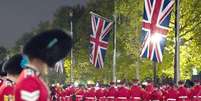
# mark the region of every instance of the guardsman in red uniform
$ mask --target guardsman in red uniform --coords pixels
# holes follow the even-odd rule
[[[173,82],[172,82],[168,85],[170,86],[168,90],[167,91],[166,98],[165,96],[166,100],[167,101],[176,101],[176,100],[178,97],[178,92]]]
[[[66,101],[72,101],[72,98],[75,97],[75,93],[76,89],[72,83],[63,91],[63,95],[65,96],[63,96],[65,100]]]
[[[154,86],[153,85],[152,80],[147,80],[147,84],[148,83],[146,87],[145,88],[144,100],[147,101],[151,100],[150,99],[150,97],[151,95],[154,90]]]
[[[49,30],[38,34],[29,40],[29,42],[24,46],[23,53],[25,56],[24,61],[28,61],[25,68],[21,73],[16,83],[15,96],[15,101],[47,101],[50,99],[47,85],[46,85],[41,76],[42,75],[47,75],[48,71],[48,67],[54,67],[55,63],[67,56],[72,46],[72,39],[69,35],[64,32],[60,30]]]
[[[76,101],[82,101],[85,93],[84,86],[85,85],[79,85],[79,89],[78,87],[75,92],[76,97]]]
[[[57,100],[62,101],[66,100],[65,99],[62,87],[61,86],[58,82],[55,87],[56,92]]]
[[[167,91],[169,88],[167,87],[170,87],[166,84],[163,84],[160,89],[162,93],[162,97],[163,101],[165,101],[167,93]]]
[[[96,95],[97,101],[106,101],[106,96],[105,98],[106,94],[106,91],[104,87],[103,87],[101,83],[100,86],[96,91]]]
[[[14,100],[14,89],[15,85],[14,82],[8,79],[4,81],[4,83],[0,88],[0,101],[10,101]]]
[[[65,92],[63,88],[62,87],[61,95],[60,93],[61,101],[66,101],[65,96]]]
[[[120,82],[120,87],[118,88],[117,99],[116,101],[129,101],[130,99],[130,93],[129,89],[125,86],[125,81],[124,80]]]
[[[56,87],[54,84],[52,84],[50,90],[51,94],[50,92],[50,101],[56,101],[57,100]]]
[[[8,60],[5,64],[3,68],[4,70],[7,74],[7,75],[6,79],[3,84],[0,88],[0,101],[13,101],[14,99],[14,93],[15,83],[17,78],[23,69],[23,67],[21,65],[22,59],[23,61],[23,56],[20,54],[16,54],[18,55],[15,55]]]
[[[76,89],[72,83],[70,87],[69,85],[70,93],[71,96],[75,94],[75,91]]]
[[[71,91],[70,86],[72,85],[70,85],[64,90],[63,94],[64,92],[64,97],[65,101],[71,101],[71,93],[70,89]]]
[[[70,101],[72,101],[72,99],[75,99],[75,88],[72,82],[71,85],[69,87],[70,97]]]
[[[200,81],[198,80],[194,80],[195,85],[196,86],[192,87],[190,95],[191,99],[191,101],[201,101],[201,90]]]
[[[156,86],[155,85],[154,90],[151,95],[150,98],[151,101],[163,101],[162,92],[158,86]]]
[[[179,88],[177,89],[178,91],[178,97],[177,101],[190,101],[189,96],[190,98],[190,93],[186,87],[184,87],[184,82],[183,81],[179,81],[178,84],[179,84]]]
[[[137,79],[134,79],[133,82],[133,86],[131,88],[131,92],[130,90],[131,96],[131,100],[134,101],[142,101],[143,100],[143,96],[144,92],[142,88],[140,87]]]
[[[108,89],[106,97],[107,97],[107,101],[115,101],[115,100],[117,97],[117,93],[118,91],[116,86],[115,88],[115,83],[114,82],[110,82],[110,88]]]
[[[85,100],[83,101],[96,101],[96,92],[94,86],[94,84],[88,84],[88,88],[85,94]]]

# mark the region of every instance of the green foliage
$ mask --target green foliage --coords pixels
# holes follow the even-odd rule
[[[0,62],[4,60],[6,58],[7,54],[8,53],[6,48],[2,46],[0,46]]]
[[[36,33],[40,32],[47,29],[54,28],[60,28],[66,30],[68,33],[70,29],[70,21],[74,22],[73,23],[73,31],[74,45],[73,50],[75,61],[74,72],[75,80],[101,80],[110,81],[112,78],[112,73],[113,43],[112,45],[113,37],[113,32],[110,33],[110,38],[109,45],[105,59],[104,69],[97,69],[89,63],[89,57],[88,53],[89,45],[89,35],[91,32],[90,11],[97,13],[109,19],[113,20],[113,16],[115,13],[118,17],[117,22],[117,66],[116,64],[117,72],[117,79],[125,79],[130,80],[136,77],[136,69],[139,68],[140,70],[140,76],[141,80],[153,76],[153,62],[146,59],[139,58],[141,48],[140,43],[140,38],[142,21],[142,17],[144,4],[143,0],[88,0],[87,4],[83,7],[78,5],[78,6],[71,7],[65,6],[58,9],[54,15],[54,19],[50,21],[41,22],[41,24],[31,32],[25,33],[22,38],[17,41],[16,46],[18,47],[26,43],[28,39]],[[180,21],[181,26],[180,31],[181,42],[180,51],[181,79],[189,79],[191,75],[192,67],[197,68],[200,72],[201,68],[201,62],[200,64],[201,56],[200,54],[201,50],[201,32],[201,4],[200,0],[181,0],[180,5],[180,12],[181,16]],[[170,77],[173,77],[174,57],[174,47],[175,41],[174,26],[175,12],[173,9],[170,26],[170,30],[167,37],[166,46],[163,53],[163,62],[158,64],[158,76],[160,77],[163,75]],[[67,80],[68,82],[70,79],[70,58],[68,57],[65,61],[65,69]],[[73,12],[73,17],[68,16],[70,12]]]
[[[120,17],[120,23],[118,26],[118,36],[121,36],[118,40],[124,43],[118,43],[119,47],[124,47],[124,50],[120,51],[126,52],[129,54],[134,54],[133,59],[129,60],[127,58],[127,61],[139,61],[140,63],[140,73],[141,79],[154,75],[152,73],[152,62],[148,61],[145,59],[138,59],[139,55],[139,48],[140,50],[139,41],[140,37],[141,25],[143,10],[143,1],[141,0],[117,0],[117,5],[115,6],[116,10],[116,12]],[[181,8],[180,14],[181,14],[180,22],[181,26],[180,33],[181,39],[183,39],[183,44],[181,44],[180,55],[181,75],[181,79],[189,79],[191,75],[192,67],[196,67],[199,71],[200,69],[200,54],[199,56],[200,50],[199,45],[201,41],[200,40],[201,21],[200,20],[201,9],[199,0],[188,0],[186,1],[184,0],[180,2]],[[170,31],[167,38],[166,45],[163,56],[163,62],[158,64],[158,74],[160,78],[163,74],[169,77],[173,77],[174,71],[173,72],[174,62],[174,28],[174,20],[175,16],[173,10],[172,14],[170,27]],[[128,62],[124,61],[122,61],[122,62],[126,64],[127,68],[129,66]],[[118,57],[119,61],[123,59],[119,58]],[[130,41],[132,40],[136,40],[134,42]],[[118,65],[122,66],[122,63]]]

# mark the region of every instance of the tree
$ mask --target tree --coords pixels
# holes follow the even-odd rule
[[[7,49],[5,47],[1,46],[0,47],[0,62],[4,60],[6,58],[7,54]]]
[[[181,23],[180,36],[181,37],[183,44],[179,47],[181,48],[180,52],[181,62],[180,60],[181,68],[181,78],[184,79],[189,79],[191,75],[191,67],[195,67],[200,70],[200,46],[200,34],[201,26],[200,19],[201,9],[199,0],[189,0],[187,1],[181,1],[181,8],[180,14],[181,12],[180,25]],[[133,57],[139,57],[139,50],[135,49],[140,49],[139,44],[140,33],[141,29],[141,24],[143,11],[143,1],[141,0],[117,0],[116,11],[120,16],[120,23],[118,31],[118,35],[122,36],[119,40],[126,42],[119,47],[125,47],[125,52],[127,51],[128,53],[137,54]],[[168,77],[173,77],[174,69],[173,70],[174,56],[174,20],[175,16],[173,10],[172,14],[170,27],[170,31],[168,34],[167,40],[166,42],[166,46],[163,53],[163,62],[159,64],[158,69],[158,74],[160,78],[163,75],[170,76]],[[151,72],[152,67],[151,62],[146,60],[147,59],[140,59],[140,66],[142,79],[152,75],[152,70]],[[131,42],[132,38],[137,41]],[[131,61],[136,61],[136,59],[132,59]]]
[[[139,67],[141,80],[145,79],[153,76],[152,67],[152,61],[146,60],[139,57],[141,45],[140,44],[143,9],[144,4],[143,0],[89,0],[85,6],[80,6],[80,5],[71,7],[65,6],[62,7],[57,10],[54,15],[54,19],[50,21],[41,22],[41,24],[31,32],[27,33],[17,42],[16,46],[22,45],[27,42],[28,39],[36,33],[51,28],[59,28],[69,32],[70,28],[70,21],[73,20],[73,25],[74,51],[75,63],[74,72],[76,80],[94,80],[103,79],[106,81],[112,80],[112,63],[113,47],[112,42],[113,32],[110,33],[109,45],[105,59],[104,69],[97,69],[89,63],[88,48],[89,50],[89,35],[92,31],[91,32],[91,27],[90,16],[89,12],[92,11],[109,19],[113,19],[113,14],[118,15],[117,24],[117,79],[125,79],[130,80],[136,77],[136,68]],[[180,2],[181,4],[180,10],[181,16],[180,21],[181,27],[180,32],[181,44],[180,49],[181,78],[184,79],[189,79],[191,75],[191,67],[201,70],[201,64],[200,62],[201,58],[200,54],[201,50],[201,37],[200,33],[201,29],[201,6],[201,2],[198,0],[184,0]],[[163,54],[163,62],[158,64],[158,76],[160,77],[165,76],[169,77],[173,77],[174,55],[174,25],[175,11],[173,10],[171,17],[170,30],[167,37],[166,44]],[[70,59],[68,56],[65,61],[65,68],[67,79],[69,82],[70,72]],[[74,16],[70,19],[69,14],[72,10]]]

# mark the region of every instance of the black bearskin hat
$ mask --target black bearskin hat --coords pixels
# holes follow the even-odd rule
[[[3,67],[3,70],[8,74],[15,75],[19,75],[23,69],[23,67],[21,65],[22,59],[23,61],[23,56],[21,54],[17,54],[15,55],[8,60]]]
[[[57,61],[61,60],[62,59],[67,56],[67,55],[71,49],[72,45],[72,37],[71,39],[70,35],[66,34],[64,31],[56,29],[52,29],[54,30],[50,30],[43,32],[40,33],[35,36],[24,46],[23,53],[29,57],[30,58],[36,58],[41,60],[46,63],[49,67],[53,67]]]

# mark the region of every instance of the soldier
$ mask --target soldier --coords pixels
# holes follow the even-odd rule
[[[100,87],[96,90],[96,95],[97,101],[105,101],[106,97],[105,99],[106,94],[106,90],[104,88],[102,84],[99,84]]]
[[[71,37],[64,32],[60,30],[51,30],[40,33],[35,36],[25,45],[23,50],[23,54],[27,56],[26,60],[27,58],[28,63],[25,68],[21,73],[16,83],[15,97],[15,101],[48,101],[49,97],[48,87],[46,85],[41,76],[42,75],[47,75],[48,71],[48,67],[54,67],[55,63],[67,56],[72,46],[72,41]]]
[[[195,85],[196,86],[192,87],[190,95],[191,99],[191,101],[200,101],[201,99],[201,90],[200,81],[198,80],[194,80]]]
[[[69,101],[73,101],[74,98],[75,100],[75,87],[72,82],[71,85],[69,87],[70,96],[71,100]]]
[[[50,101],[56,101],[57,99],[56,87],[53,83],[50,88],[51,93],[50,94],[50,98],[51,96]]]
[[[64,97],[63,90],[60,84],[58,82],[55,87],[56,92],[57,100],[62,101],[64,101]]]
[[[166,83],[162,85],[160,89],[162,93],[162,98],[163,100],[161,101],[165,101],[167,93],[167,91],[169,88],[167,87],[169,87],[167,83]]]
[[[133,82],[133,86],[131,88],[131,97],[132,101],[141,101],[143,98],[144,91],[143,91],[141,87],[140,87],[138,82],[140,82],[136,79],[134,79]]]
[[[120,83],[120,85],[118,89],[117,97],[117,101],[126,101],[130,100],[130,93],[129,89],[125,86],[125,82],[123,79]]]
[[[152,93],[154,90],[154,88],[152,80],[147,80],[147,84],[148,83],[146,87],[145,86],[145,91],[144,98],[146,101],[150,100],[150,97]]]
[[[177,101],[189,101],[190,100],[189,97],[190,93],[189,92],[187,89],[187,88],[184,87],[184,82],[183,81],[179,81],[178,84],[179,84],[179,88],[177,89],[178,91],[178,97]]]
[[[64,93],[64,94],[65,99],[64,97],[65,101],[71,101],[71,88],[70,90],[71,86],[70,88],[71,85],[70,85],[67,87],[66,88],[63,93]]]
[[[163,97],[162,92],[159,87],[160,86],[156,86],[155,85],[154,90],[151,95],[150,98],[151,101],[163,101],[163,98],[162,95]]]
[[[75,93],[76,97],[76,101],[82,101],[84,96],[85,91],[84,88],[85,90],[84,85],[81,85],[80,83],[79,88],[76,89]]]
[[[3,69],[7,74],[7,76],[3,84],[0,88],[0,101],[13,101],[14,99],[14,88],[16,80],[23,69],[23,65],[22,64],[23,60],[23,56],[20,54],[16,54],[18,55],[15,55],[8,60],[5,64],[3,68]]]
[[[85,100],[83,101],[95,101],[96,99],[96,92],[94,87],[94,83],[89,83],[88,86],[88,88],[85,94]]]
[[[176,100],[178,97],[178,93],[176,88],[173,82],[170,82],[169,86],[170,86],[168,90],[167,91],[166,98],[165,96],[166,100],[167,101],[176,101]]]
[[[110,83],[110,87],[107,92],[107,96],[106,94],[107,98],[107,101],[115,101],[115,100],[117,96],[117,91],[118,91],[116,87],[115,88],[115,84],[112,80]]]

